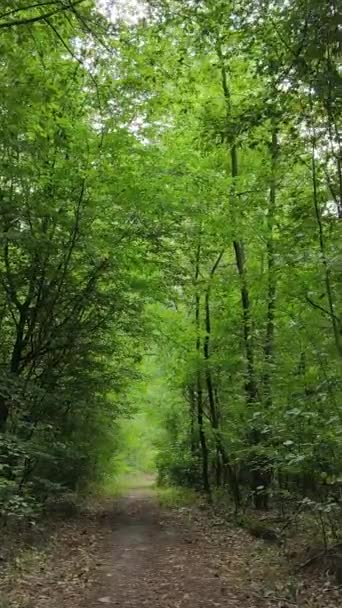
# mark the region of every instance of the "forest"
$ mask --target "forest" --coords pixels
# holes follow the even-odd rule
[[[8,0],[0,3],[0,42],[0,514],[2,522],[36,517],[62,495],[83,493],[115,476],[129,452],[147,469],[155,468],[160,485],[192,488],[207,496],[209,503],[224,502],[234,512],[277,512],[294,517],[303,512],[318,521],[325,545],[342,538],[342,234],[342,16],[338,0],[141,0],[133,2],[82,0]]]

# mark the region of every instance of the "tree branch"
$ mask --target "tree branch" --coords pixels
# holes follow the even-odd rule
[[[76,0],[76,1],[67,5],[61,6],[57,9],[48,13],[41,14],[31,18],[25,19],[17,19],[5,22],[0,24],[0,29],[7,29],[16,26],[27,25],[35,23],[41,21],[45,20],[59,13],[64,11],[71,10],[76,6],[84,2],[86,0]]]
[[[41,8],[44,6],[49,6],[53,5],[60,4],[60,0],[49,0],[45,2],[38,2],[34,4],[25,6],[17,7],[19,8],[12,9],[0,15],[0,19],[2,19],[9,16],[23,11],[28,10],[35,8]]]
[[[319,310],[330,317],[331,318],[335,319],[335,321],[340,325],[338,326],[342,327],[341,319],[336,315],[332,313],[331,312],[320,305],[314,302],[310,297],[306,295],[305,298],[308,303],[313,307]]]

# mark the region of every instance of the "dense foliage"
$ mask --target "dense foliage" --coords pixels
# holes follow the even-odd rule
[[[215,486],[228,488],[237,506],[250,499],[258,509],[293,497],[335,508],[340,497],[342,473],[341,380],[342,343],[341,230],[342,179],[341,156],[341,18],[335,0],[244,1],[216,0],[163,0],[138,3],[142,17],[111,21],[90,2],[59,1],[22,6],[22,2],[9,3],[0,16],[1,240],[0,344],[1,503],[28,506],[28,496],[44,497],[59,489],[76,488],[109,470],[119,443],[117,421],[137,406],[146,411],[139,420],[160,427],[153,439],[161,479],[200,487],[210,494]],[[137,367],[145,350],[144,366]],[[145,376],[137,385],[137,374]]]
[[[267,507],[270,495],[281,502],[292,496],[335,504],[340,495],[341,473],[341,221],[341,126],[340,17],[336,5],[314,1],[308,2],[175,2],[153,3],[154,23],[131,32],[131,45],[135,43],[137,84],[143,72],[147,90],[146,119],[158,132],[152,143],[158,148],[159,175],[178,227],[165,244],[177,260],[178,272],[167,307],[156,311],[159,358],[165,378],[169,378],[164,404],[157,394],[155,404],[164,414],[166,437],[160,459],[161,473],[170,479],[198,484],[199,477],[207,493],[216,485],[228,484],[237,505],[250,495],[258,508]]]
[[[124,389],[133,376],[138,350],[137,342],[143,331],[140,316],[143,300],[136,295],[143,285],[139,285],[139,267],[147,240],[143,221],[138,181],[132,178],[129,155],[134,153],[138,143],[122,124],[125,108],[113,116],[113,91],[107,96],[108,74],[102,72],[101,16],[94,17],[90,10],[75,14],[71,11],[59,12],[41,21],[11,27],[1,32],[1,210],[0,304],[1,334],[0,358],[1,498],[3,509],[24,511],[30,508],[32,495],[43,498],[57,491],[76,488],[110,469],[115,447],[115,420],[125,410]],[[0,24],[18,13],[22,20],[38,18],[46,9],[35,6],[31,11],[9,10],[0,18]],[[94,29],[94,34],[89,30],[88,21]]]

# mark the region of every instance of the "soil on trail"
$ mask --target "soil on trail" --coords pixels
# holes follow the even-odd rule
[[[126,497],[117,502],[113,517],[114,529],[101,575],[85,608],[94,608],[103,605],[119,606],[123,608],[139,608],[146,605],[152,608],[208,608],[212,606],[230,608],[237,606],[245,608],[259,604],[247,602],[248,596],[237,591],[233,580],[229,581],[223,580],[221,575],[212,559],[212,553],[205,538],[200,539],[186,526],[186,521],[180,521],[161,510],[152,491],[145,490],[134,490]]]
[[[131,490],[128,496],[118,501],[111,515],[113,532],[107,543],[97,578],[92,587],[89,599],[79,605],[83,608],[97,608],[102,605],[115,606],[122,608],[178,608],[284,608],[303,607],[318,608],[339,606],[341,597],[338,590],[321,581],[310,582],[292,578],[291,571],[277,547],[266,544],[253,538],[243,530],[227,526],[227,522],[219,518],[208,521],[208,512],[195,506],[170,510],[160,507],[153,491],[146,488]]]
[[[72,520],[56,522],[55,528],[44,549],[22,553],[15,559],[15,566],[3,570],[0,577],[0,605],[9,608],[98,608],[105,606],[129,608],[336,608],[342,605],[342,589],[338,589],[326,573],[305,571],[299,575],[295,573],[294,564],[287,560],[282,548],[254,538],[244,530],[229,522],[227,513],[219,514],[200,501],[193,505],[174,508],[161,507],[157,497],[144,481],[144,487],[128,490],[126,498],[108,499],[92,506],[89,513],[85,513]]]
[[[112,514],[113,530],[97,579],[87,602],[81,604],[82,608],[97,608],[102,605],[117,606],[121,608],[208,608],[256,608],[270,606],[279,606],[279,599],[267,598],[258,589],[258,574],[263,589],[267,582],[263,572],[257,572],[259,546],[267,553],[268,549],[260,545],[242,530],[221,528],[220,524],[207,527],[206,514],[195,506],[176,509],[161,508],[151,487],[135,488],[125,497],[117,501]]]

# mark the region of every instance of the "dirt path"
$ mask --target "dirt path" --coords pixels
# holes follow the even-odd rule
[[[208,608],[212,606],[228,608],[248,608],[266,605],[263,598],[253,598],[237,584],[243,574],[238,558],[235,569],[230,563],[226,574],[216,559],[212,544],[200,530],[193,529],[193,522],[187,524],[186,509],[181,510],[179,519],[160,510],[157,500],[152,492],[132,490],[129,496],[120,500],[116,506],[113,519],[113,533],[107,548],[103,566],[100,573],[99,580],[92,591],[90,599],[84,604],[84,608],[94,608],[105,605],[127,608],[139,608],[146,606],[153,608]]]
[[[220,517],[199,503],[186,507],[171,508],[161,507],[153,489],[146,487],[128,490],[125,498],[102,500],[87,512],[73,519],[57,522],[45,546],[40,549],[31,547],[21,552],[9,568],[0,569],[0,608],[98,608],[105,606],[129,608],[336,608],[342,605],[342,590],[338,590],[324,572],[316,573],[305,572],[301,577],[295,575],[293,564],[287,561],[281,548],[253,538],[244,530],[228,522],[226,513]]]

